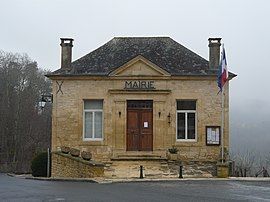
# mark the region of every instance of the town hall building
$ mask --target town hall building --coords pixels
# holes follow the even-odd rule
[[[144,177],[178,177],[180,164],[183,169],[183,175],[187,177],[211,177],[216,176],[217,168],[216,164],[221,161],[221,142],[223,141],[225,155],[229,148],[229,82],[224,87],[224,116],[223,139],[221,139],[221,97],[218,93],[217,78],[220,55],[221,38],[209,38],[209,61],[168,37],[115,37],[102,46],[82,57],[72,62],[72,55],[73,39],[67,38],[61,38],[61,68],[47,75],[52,80],[53,90],[52,137],[52,177],[95,177],[120,178],[139,177],[140,166],[143,166]],[[229,80],[237,75],[229,72]],[[86,154],[87,158],[82,157]]]

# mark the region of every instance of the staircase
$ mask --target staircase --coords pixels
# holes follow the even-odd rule
[[[148,179],[163,178],[179,178],[179,171],[180,161],[169,161],[165,156],[150,153],[146,153],[142,154],[138,153],[131,153],[127,154],[118,154],[111,158],[111,160],[105,163],[104,174],[106,178],[140,178],[140,166],[143,166],[143,176]],[[200,178],[210,178],[216,176],[216,162],[186,161],[182,162],[183,168],[183,178],[193,178],[195,177]]]
[[[168,163],[167,158],[160,156],[162,155],[148,154],[120,154],[115,157],[111,158],[111,161],[105,163],[104,173],[106,178],[139,178],[140,174],[140,166],[143,166],[143,176],[146,178],[151,178],[176,177],[178,176],[178,172],[174,172],[176,171],[170,169]]]

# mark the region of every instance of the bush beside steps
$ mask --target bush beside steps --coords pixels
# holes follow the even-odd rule
[[[40,153],[36,156],[34,158],[31,163],[32,176],[33,175],[35,177],[47,177],[47,164],[48,156],[47,152],[44,152]]]

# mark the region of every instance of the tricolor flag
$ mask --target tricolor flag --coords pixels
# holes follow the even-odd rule
[[[224,85],[228,79],[228,73],[227,64],[225,50],[224,45],[221,47],[223,47],[221,59],[219,67],[218,75],[218,79],[217,84],[218,82],[218,86],[220,89],[221,92]]]

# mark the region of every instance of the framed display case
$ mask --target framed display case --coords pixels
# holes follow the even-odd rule
[[[206,126],[206,145],[212,146],[216,145],[220,145],[221,133],[220,135],[221,129],[221,127],[219,126]]]

